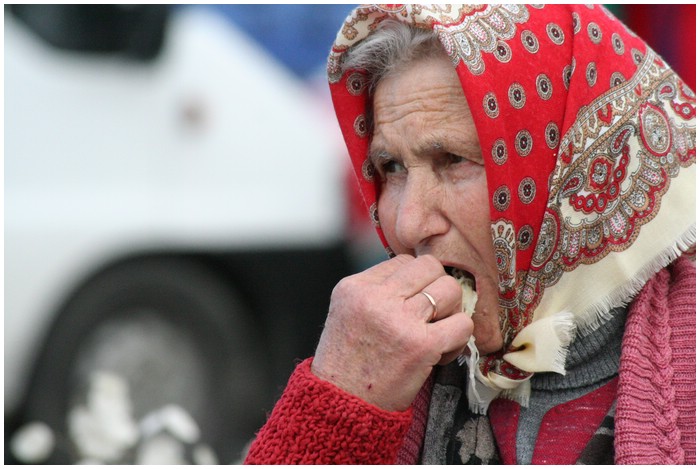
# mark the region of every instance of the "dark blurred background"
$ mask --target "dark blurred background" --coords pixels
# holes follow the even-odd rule
[[[297,361],[312,354],[324,321],[331,290],[339,279],[385,258],[352,180],[328,95],[325,73],[326,54],[351,5],[5,5],[5,463],[235,463],[269,412]],[[695,89],[695,4],[687,5],[609,5],[609,9],[650,44]]]

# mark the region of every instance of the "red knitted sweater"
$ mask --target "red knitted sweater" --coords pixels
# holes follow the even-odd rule
[[[317,377],[310,371],[311,357],[297,366],[267,422],[259,432],[248,453],[245,464],[386,464],[394,461],[412,420],[412,409],[402,412],[389,412],[373,406]]]
[[[630,309],[623,339],[615,420],[615,463],[620,464],[695,464],[695,263],[683,257],[647,283]],[[287,387],[266,423],[256,437],[245,460],[246,464],[385,464],[418,462],[425,425],[431,384],[427,382],[411,409],[404,412],[387,412],[365,402],[316,377],[310,372],[311,358],[301,363],[291,376]]]

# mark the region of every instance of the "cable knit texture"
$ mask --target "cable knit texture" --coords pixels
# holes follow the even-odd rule
[[[631,307],[623,340],[618,395],[618,405],[615,417],[615,442],[616,464],[695,464],[695,318],[696,308],[695,263],[682,256],[668,269],[663,270],[647,283]]]
[[[245,462],[247,464],[389,464],[394,462],[412,421],[412,409],[402,412],[390,412],[375,407],[315,376],[310,369],[312,357],[298,364],[285,390],[265,425],[261,429],[251,447]]]

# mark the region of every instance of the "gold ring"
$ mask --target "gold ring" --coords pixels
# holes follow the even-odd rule
[[[435,300],[431,295],[424,291],[420,292],[426,297],[432,306],[433,310],[428,322],[433,322],[435,319],[437,315],[438,310],[437,305]]]

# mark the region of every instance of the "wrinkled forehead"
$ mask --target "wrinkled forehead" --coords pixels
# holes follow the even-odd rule
[[[397,160],[408,156],[423,160],[443,156],[447,153],[460,156],[476,163],[483,163],[482,153],[473,120],[457,74],[445,54],[439,56],[419,58],[401,72],[388,75],[382,78],[371,101],[372,117],[369,158],[375,167],[388,159]]]

